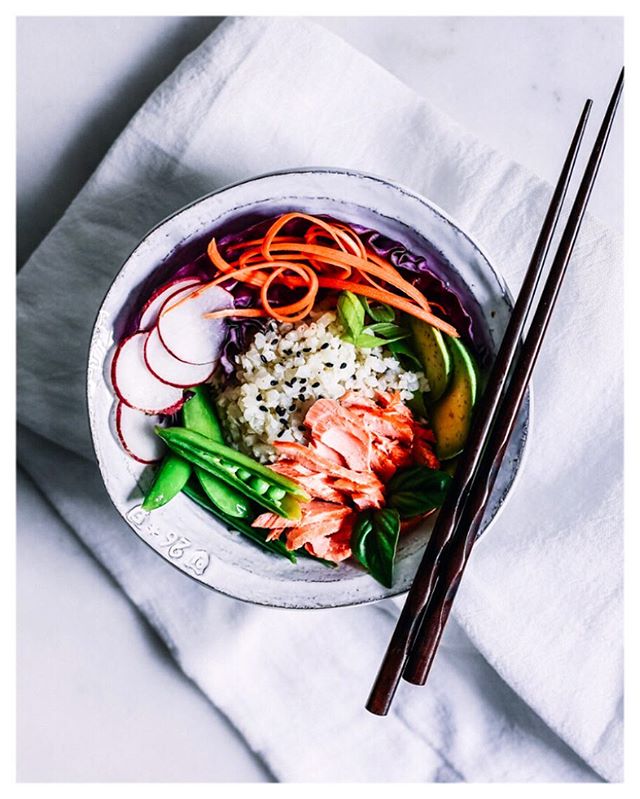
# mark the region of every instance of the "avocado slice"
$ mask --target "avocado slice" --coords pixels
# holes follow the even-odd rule
[[[451,358],[446,345],[443,334],[437,329],[422,320],[412,316],[409,321],[417,354],[429,383],[428,402],[433,403],[440,399],[444,394],[448,387],[451,371]]]
[[[451,357],[452,371],[450,384],[446,392],[431,408],[430,420],[436,439],[436,453],[439,459],[448,460],[459,454],[465,444],[470,427],[472,411],[476,399],[478,379],[477,369],[471,355],[459,339],[447,338],[447,345]]]

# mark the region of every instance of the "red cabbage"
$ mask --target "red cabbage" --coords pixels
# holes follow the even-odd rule
[[[452,270],[442,255],[426,248],[418,254],[410,251],[401,243],[391,239],[377,231],[351,222],[346,222],[374,252],[389,261],[438,308],[437,312],[454,325],[464,339],[470,342],[481,365],[485,365],[490,361],[492,348],[477,302],[471,295],[453,287],[448,277]],[[137,329],[142,306],[152,291],[163,283],[176,278],[191,276],[206,280],[212,276],[213,271],[206,252],[207,237],[178,250],[141,285],[131,310],[119,326],[124,337]],[[237,356],[247,348],[256,332],[264,327],[265,320],[253,318],[239,318],[228,321],[228,336],[221,357],[221,366],[228,375],[234,371]],[[218,237],[218,248],[222,256],[229,260],[231,246],[263,235],[274,220],[246,217],[233,223],[234,230]],[[254,307],[258,305],[259,292],[246,284],[230,281],[224,286],[234,295],[236,307]],[[275,307],[293,301],[297,293],[279,284],[270,290],[270,297]],[[304,220],[293,219],[282,230],[283,234],[298,235],[308,227]],[[328,221],[341,221],[322,214]]]

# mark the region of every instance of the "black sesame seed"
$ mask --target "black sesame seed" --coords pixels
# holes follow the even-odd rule
[[[304,348],[303,347],[302,352],[306,353],[311,352],[311,349],[313,348],[307,347],[309,348]]]
[[[305,429],[304,425],[298,425],[298,427],[299,431],[304,432],[305,430]]]
[[[290,413],[291,412],[295,411],[296,407],[295,401],[289,408]]]
[[[267,364],[267,360],[265,356],[261,354],[260,357],[263,363]]]
[[[262,405],[260,405],[259,408],[262,412],[268,412],[268,410],[266,406]]]
[[[306,396],[304,393],[300,393],[298,397],[298,398],[300,401],[304,401],[306,400]]]
[[[317,381],[313,383],[311,387],[314,388],[318,388],[320,386],[320,382]]]
[[[305,377],[301,377],[303,378],[299,378],[299,379],[301,383],[305,383],[307,382],[307,378]]]
[[[344,362],[340,364],[340,369],[345,369],[347,367],[347,363],[345,362]]]
[[[270,385],[272,386],[276,386],[278,381],[274,379],[270,381]]]
[[[329,362],[325,362],[325,364],[324,364],[326,367],[333,368],[333,363]]]
[[[260,393],[258,393],[257,396],[257,400],[259,401],[263,401],[263,395]]]
[[[285,411],[285,409],[281,406],[277,406],[276,409],[275,408],[277,414],[281,416],[284,415]]]
[[[293,383],[297,382],[298,378],[297,377],[293,377],[291,383],[292,386],[293,384]]]
[[[326,342],[321,345],[320,349],[323,350],[327,349],[329,347],[329,343],[327,342]]]

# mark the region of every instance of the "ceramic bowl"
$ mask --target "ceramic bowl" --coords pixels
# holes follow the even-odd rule
[[[141,510],[141,500],[153,473],[127,456],[114,438],[109,421],[114,400],[108,377],[109,358],[131,304],[149,279],[185,253],[198,250],[210,235],[235,229],[241,219],[268,217],[292,210],[329,215],[378,230],[417,254],[427,253],[437,258],[450,285],[462,293],[481,327],[491,355],[503,334],[512,304],[507,286],[478,245],[434,204],[406,188],[374,176],[337,169],[307,169],[265,175],[219,190],[178,211],[149,232],[127,259],[110,288],[99,310],[90,345],[87,382],[89,415],[96,456],[108,494],[131,530],[168,562],[203,585],[245,601],[272,606],[296,608],[318,608],[352,605],[379,600],[407,591],[436,516],[429,517],[420,528],[403,536],[399,545],[394,586],[387,590],[349,560],[332,570],[310,559],[299,558],[296,565],[263,551],[237,533],[231,532],[183,494],[151,514]],[[529,403],[527,399],[505,458],[484,519],[483,531],[490,525],[510,491],[523,456],[528,431]]]

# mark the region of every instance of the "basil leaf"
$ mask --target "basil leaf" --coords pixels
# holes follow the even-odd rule
[[[356,339],[362,332],[364,326],[365,316],[364,308],[356,295],[349,291],[343,291],[339,296],[337,303],[337,310],[339,318],[347,334]]]
[[[366,326],[362,332],[376,334],[388,338],[405,338],[411,335],[409,331],[396,324],[385,322],[382,322]]]
[[[366,333],[361,333],[354,341],[355,345],[361,348],[371,348],[386,345],[388,340]]]
[[[414,370],[423,371],[423,366],[411,346],[407,341],[399,339],[388,343],[389,348],[392,353],[398,357],[400,361],[406,360],[408,368]]]
[[[364,310],[365,314],[371,315],[370,305],[366,296],[360,295],[356,295],[357,299],[361,304]]]
[[[368,313],[375,322],[386,323],[395,321],[395,311],[391,306],[384,304],[377,305],[372,307],[368,303]]]
[[[443,471],[430,469],[425,466],[415,466],[397,472],[388,484],[387,500],[390,507],[397,509],[400,518],[404,519],[423,514],[431,510],[441,507],[452,479],[450,475]]]
[[[397,509],[385,508],[381,510],[363,512],[358,517],[351,539],[352,552],[357,559],[377,581],[386,587],[391,588],[393,583],[393,569],[400,527],[400,517]]]

